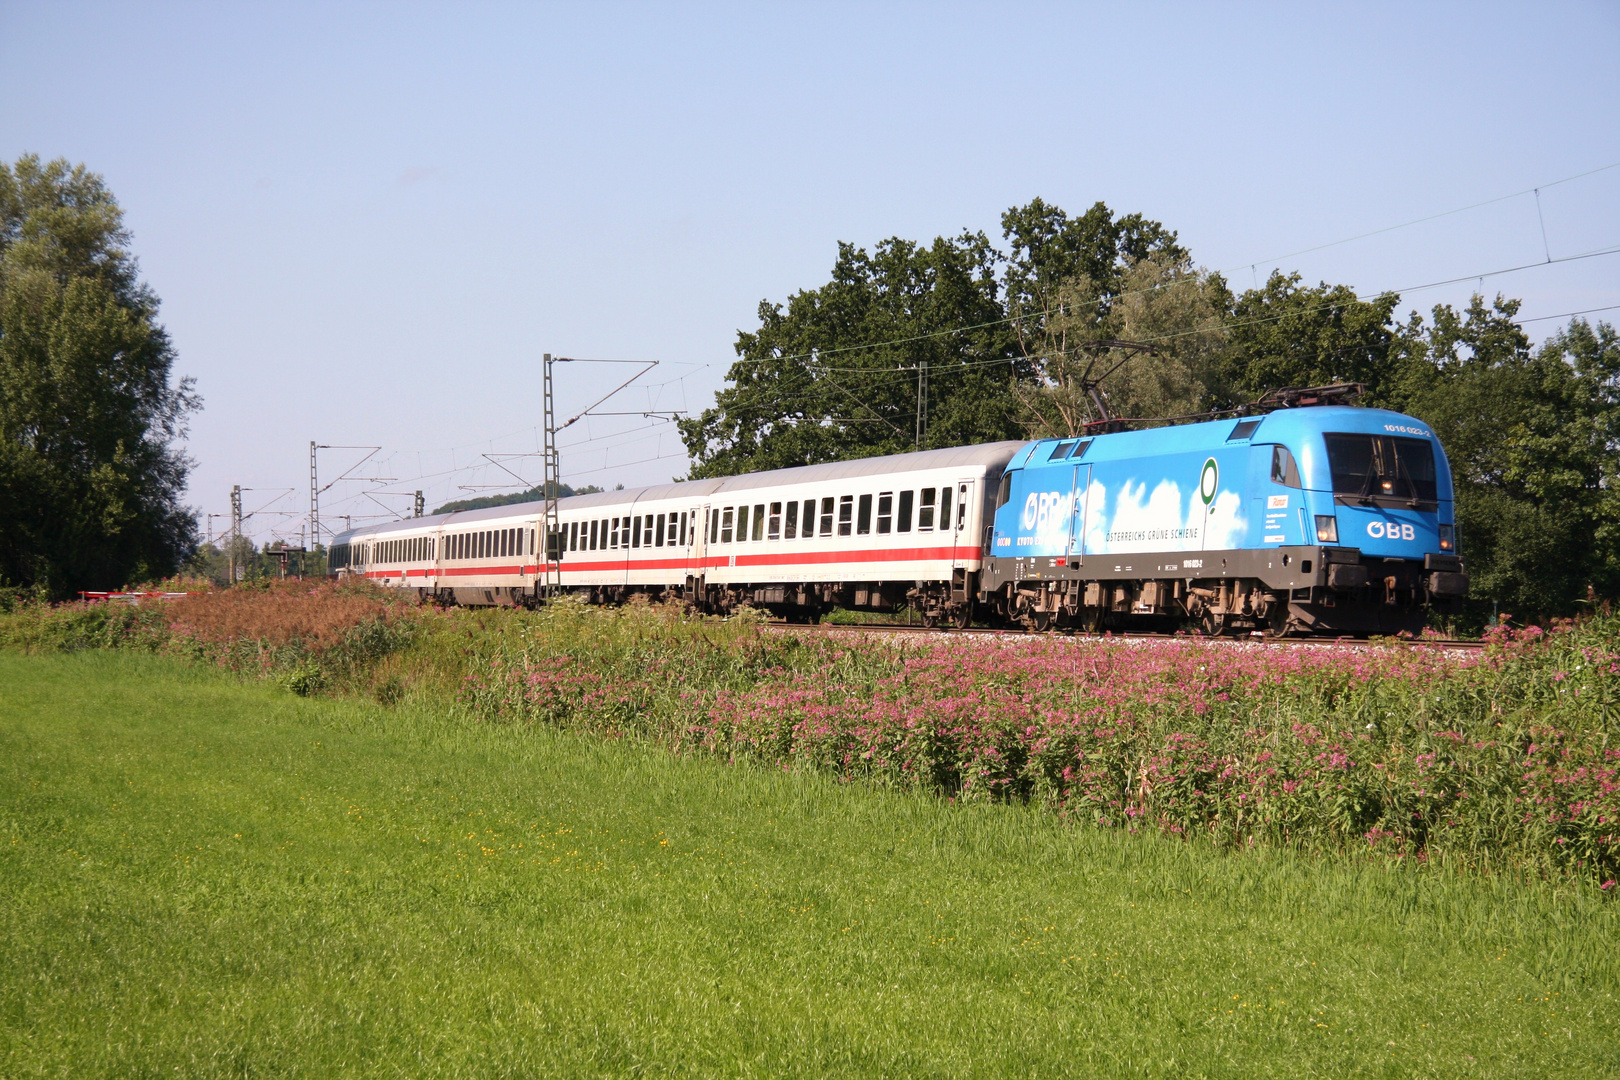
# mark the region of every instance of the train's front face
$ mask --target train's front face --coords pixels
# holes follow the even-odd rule
[[[1326,408],[1299,411],[1288,418],[1314,525],[1316,543],[1328,548],[1328,597],[1380,608],[1451,602],[1459,599],[1468,591],[1455,528],[1452,477],[1444,452],[1429,425],[1413,417],[1377,409]]]
[[[1323,430],[1320,435],[1320,454],[1307,470],[1309,485],[1316,494],[1318,541],[1356,548],[1368,556],[1421,560],[1430,554],[1457,555],[1451,480],[1443,450],[1426,425],[1409,417],[1379,411],[1376,415],[1354,418],[1363,421],[1352,426],[1375,430]],[[1343,423],[1327,427],[1352,427]]]

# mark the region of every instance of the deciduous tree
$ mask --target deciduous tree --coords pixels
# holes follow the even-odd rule
[[[189,379],[171,380],[175,350],[157,319],[158,297],[140,280],[120,209],[99,176],[60,160],[45,164],[32,154],[0,169],[0,508],[0,578],[64,596],[83,588],[106,588],[172,572],[196,544],[196,522],[180,501],[189,463],[179,449],[187,416],[198,404]]]

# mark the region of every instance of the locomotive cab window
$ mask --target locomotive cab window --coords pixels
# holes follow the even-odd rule
[[[1435,502],[1437,498],[1436,468],[1432,444],[1423,439],[1352,433],[1324,433],[1335,500],[1376,504],[1381,500],[1409,503]]]
[[[1292,488],[1301,488],[1301,483],[1296,462],[1291,452],[1285,446],[1275,445],[1272,452],[1271,478],[1273,482]]]

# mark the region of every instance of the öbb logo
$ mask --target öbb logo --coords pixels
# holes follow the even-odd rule
[[[1413,525],[1393,522],[1373,521],[1367,524],[1367,534],[1373,538],[1385,538],[1395,540],[1415,540],[1415,531]]]
[[[1070,503],[1070,497],[1054,492],[1029,493],[1023,509],[1022,522],[1025,530],[1043,533],[1067,523],[1066,511]]]

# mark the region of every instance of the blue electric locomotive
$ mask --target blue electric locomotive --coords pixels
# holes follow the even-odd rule
[[[1090,629],[1151,619],[1197,618],[1209,633],[1258,630],[1276,633],[1349,634],[1419,632],[1436,606],[1444,610],[1466,594],[1468,582],[1457,548],[1451,476],[1445,454],[1428,425],[1412,417],[1377,409],[1325,406],[1282,409],[1258,416],[1031,443],[1014,454],[1000,480],[979,595],[1005,618],[1037,628],[1058,623]]]

